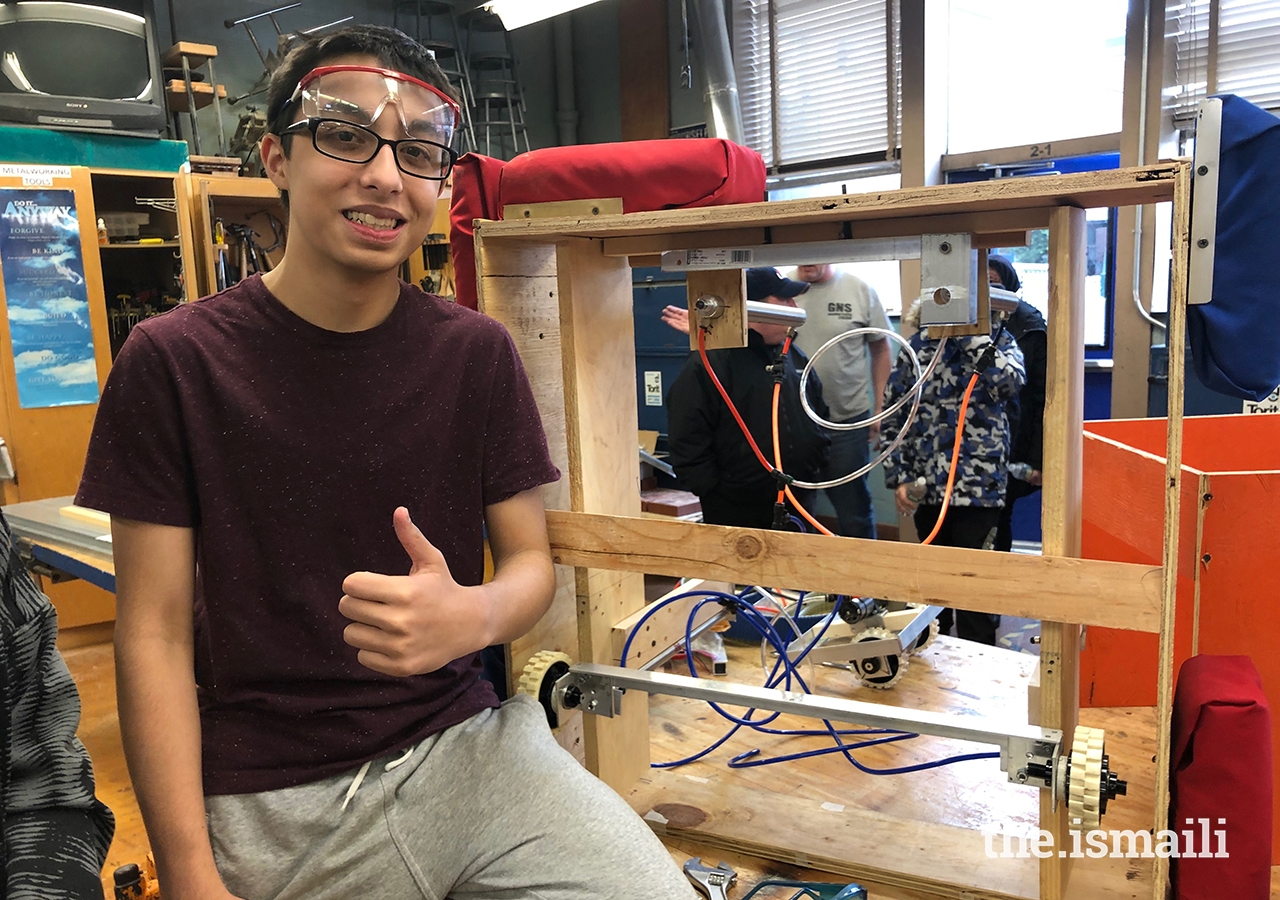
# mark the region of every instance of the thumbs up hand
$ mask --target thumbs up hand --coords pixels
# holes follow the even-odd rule
[[[456,584],[442,555],[412,522],[406,508],[400,506],[393,514],[393,526],[412,564],[408,576],[394,576],[365,572],[354,573],[345,578],[338,610],[351,621],[342,634],[346,643],[358,649],[358,662],[374,671],[395,676],[407,676],[432,672],[452,661],[489,645],[490,618],[485,592]]]

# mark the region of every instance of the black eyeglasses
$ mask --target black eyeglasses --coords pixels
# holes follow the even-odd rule
[[[314,117],[299,121],[283,130],[282,135],[297,133],[306,130],[312,134],[314,148],[323,155],[343,161],[359,164],[367,163],[374,159],[384,145],[391,146],[397,166],[402,173],[414,177],[438,181],[446,179],[450,174],[457,157],[456,151],[437,143],[419,139],[387,140],[368,127],[342,120]]]

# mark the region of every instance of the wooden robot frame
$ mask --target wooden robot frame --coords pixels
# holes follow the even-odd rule
[[[624,630],[644,606],[643,573],[686,576],[946,605],[1042,620],[1039,725],[1071,733],[1077,723],[1080,627],[1120,628],[1160,634],[1153,830],[1166,829],[1176,560],[1178,555],[1184,359],[1171,352],[1163,567],[1080,559],[1086,253],[1085,209],[1174,201],[1174,243],[1167,345],[1184,346],[1191,164],[1178,161],[1112,171],[701,209],[620,214],[593,200],[581,214],[561,203],[539,215],[476,223],[477,269],[481,309],[506,324],[518,347],[538,400],[554,459],[567,477],[547,491],[549,537],[558,573],[557,599],[536,630],[511,647],[510,671],[517,673],[536,650],[557,649],[584,663],[618,664]],[[636,471],[637,416],[631,270],[666,250],[959,233],[972,234],[974,248],[1022,242],[1028,229],[1049,228],[1048,370],[1044,428],[1043,557],[724,527],[641,518]],[[631,692],[617,718],[583,717],[580,723],[587,767],[625,795],[649,770],[647,697]],[[916,874],[905,877],[867,863],[867,878],[936,896],[1008,898],[1010,893]],[[1039,900],[1062,900],[1072,860],[1055,855],[1039,860]],[[1065,805],[1054,811],[1043,791],[1039,819],[1058,847],[1069,846]],[[1151,897],[1163,900],[1168,880],[1167,859],[1155,859]],[[794,863],[794,848],[770,847],[767,830],[753,853]],[[682,628],[685,611],[672,606],[669,618],[655,617],[652,628]]]

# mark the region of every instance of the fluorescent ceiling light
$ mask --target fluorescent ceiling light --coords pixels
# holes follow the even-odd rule
[[[486,5],[489,11],[499,16],[508,31],[589,5],[598,0],[494,0]]]

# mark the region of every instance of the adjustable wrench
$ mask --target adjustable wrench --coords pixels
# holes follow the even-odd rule
[[[736,871],[722,862],[714,868],[703,865],[701,858],[692,858],[685,863],[683,870],[696,889],[711,900],[727,900],[727,890],[736,880]]]

